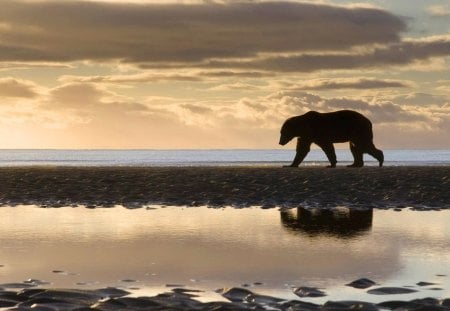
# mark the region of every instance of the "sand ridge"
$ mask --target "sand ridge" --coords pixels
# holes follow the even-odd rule
[[[399,208],[410,207],[416,209],[450,209],[450,166],[394,167],[367,167],[354,169],[342,167],[331,169],[316,167],[285,168],[277,167],[67,167],[38,166],[34,167],[0,167],[0,205],[32,204],[57,207],[75,205],[84,205],[92,207],[108,207],[121,204],[126,207],[138,207],[155,204],[179,206],[241,207],[260,206],[264,208],[277,207],[329,207],[344,206],[358,208]]]

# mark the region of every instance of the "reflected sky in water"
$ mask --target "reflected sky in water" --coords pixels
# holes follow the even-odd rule
[[[262,286],[254,286],[253,291],[296,299],[289,286],[322,286],[330,296],[321,301],[332,298],[361,299],[376,301],[381,299],[343,285],[360,277],[368,277],[385,286],[413,285],[420,281],[436,282],[442,291],[421,290],[419,297],[450,297],[450,211],[439,212],[349,211],[345,208],[332,211],[294,209],[285,211],[256,209],[219,209],[170,207],[166,208],[129,210],[124,208],[98,209],[73,208],[47,209],[20,206],[0,208],[0,265],[0,282],[16,282],[31,278],[52,282],[51,287],[82,287],[117,286],[159,289],[167,284],[182,284],[188,287],[212,290],[222,287],[263,282]],[[389,298],[411,299],[410,295]],[[127,278],[138,282],[120,282]],[[55,269],[66,273],[52,273]],[[87,285],[77,285],[80,281]]]

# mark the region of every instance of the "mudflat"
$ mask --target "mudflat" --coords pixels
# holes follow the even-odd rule
[[[340,167],[333,169],[317,167],[284,168],[276,167],[69,167],[38,166],[34,167],[0,167],[0,205],[39,205],[45,207],[54,207],[84,205],[88,207],[109,207],[120,205],[131,208],[149,205],[196,206],[222,207],[226,206],[241,207],[259,206],[264,208],[277,207],[331,207],[342,206],[365,209],[382,208],[445,209],[450,209],[450,166],[405,166],[350,168]]]

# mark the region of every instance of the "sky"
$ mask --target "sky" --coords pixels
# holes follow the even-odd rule
[[[300,1],[235,1],[193,0],[189,1],[139,0],[130,1],[44,0],[3,0],[0,15],[0,148],[137,149],[281,148],[278,144],[280,127],[286,118],[313,110],[321,112],[349,109],[361,112],[373,122],[375,145],[387,149],[450,149],[450,0],[377,0],[357,2],[336,0]]]

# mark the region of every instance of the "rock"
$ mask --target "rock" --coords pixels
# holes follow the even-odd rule
[[[186,293],[198,293],[203,292],[205,291],[193,289],[178,288],[174,288],[170,291],[177,293],[185,294]]]
[[[299,287],[294,290],[294,292],[295,294],[300,297],[311,297],[313,298],[318,297],[322,297],[326,296],[326,293],[316,288],[312,287]]]
[[[419,282],[415,284],[422,287],[425,286],[436,285],[436,283],[424,282]]]
[[[18,302],[16,301],[0,298],[0,308],[4,308],[13,307],[13,306],[17,305]]]
[[[45,292],[38,293],[32,296],[32,298],[44,298],[63,301],[63,302],[68,303],[80,305],[90,305],[97,302],[100,299],[104,297],[100,295],[95,291],[81,290],[53,290],[49,289],[44,291]]]
[[[322,306],[315,304],[296,300],[292,300],[284,303],[280,304],[280,306],[282,310],[296,310],[309,311],[313,311],[320,310]]]
[[[449,298],[442,300],[441,305],[446,307],[450,308],[450,298]]]
[[[167,284],[164,286],[169,287],[176,287],[174,288],[179,287],[183,287],[186,285],[178,284]]]
[[[393,310],[400,309],[407,305],[409,303],[405,301],[387,301],[377,304],[377,305],[381,307],[381,308]]]
[[[416,290],[407,288],[397,287],[381,287],[370,290],[368,290],[367,293],[375,295],[385,295],[404,294],[408,294],[413,293],[418,291]]]
[[[371,311],[378,311],[379,309],[375,304],[359,301],[328,301],[323,305],[322,310],[352,310]]]
[[[129,308],[138,309],[149,309],[162,306],[160,305],[162,304],[148,297],[133,297],[135,298],[127,297],[122,297],[113,299],[119,302],[125,306]]]
[[[235,288],[231,288],[224,291],[222,291],[222,296],[233,302],[241,302],[245,301],[246,297],[250,295],[255,295],[250,291],[246,289],[240,288],[233,287]]]
[[[17,293],[17,295],[22,297],[27,298],[31,297],[36,294],[46,291],[46,289],[40,288],[30,288],[28,289],[23,289]]]
[[[245,301],[259,305],[277,305],[286,300],[275,297],[266,295],[250,294],[245,299]]]
[[[365,289],[370,287],[376,284],[375,282],[369,279],[365,278],[361,278],[359,279],[345,285],[348,286],[360,289]]]

